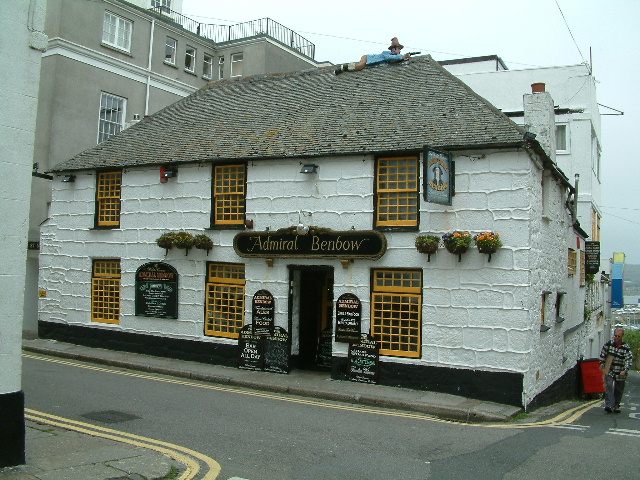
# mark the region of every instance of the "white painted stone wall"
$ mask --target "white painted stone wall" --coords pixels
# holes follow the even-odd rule
[[[505,245],[489,259],[472,247],[460,260],[442,248],[427,263],[427,256],[416,251],[413,243],[418,232],[385,232],[389,250],[379,261],[357,260],[344,270],[339,260],[309,259],[276,259],[272,268],[261,258],[238,258],[232,247],[235,230],[208,230],[211,198],[211,166],[180,165],[178,177],[160,185],[157,169],[128,168],[123,175],[121,229],[92,230],[94,219],[95,175],[79,173],[74,183],[53,182],[54,194],[50,220],[44,227],[42,242],[42,286],[48,294],[41,301],[41,319],[45,320],[209,342],[232,343],[236,341],[204,336],[203,313],[206,261],[238,262],[246,264],[246,321],[250,323],[252,294],[266,288],[275,296],[275,324],[288,329],[289,265],[329,265],[334,267],[334,299],[349,291],[362,299],[362,331],[369,331],[370,305],[370,269],[383,267],[402,268],[420,266],[424,269],[422,359],[386,358],[394,362],[520,373],[525,377],[524,401],[528,401],[576,363],[573,356],[562,363],[564,324],[552,325],[550,332],[540,333],[540,297],[542,290],[567,290],[566,315],[574,319],[580,301],[574,278],[567,278],[567,247],[573,239],[561,189],[555,181],[548,182],[547,216],[542,215],[541,171],[525,152],[464,152],[456,155],[456,193],[452,207],[420,202],[420,233],[441,234],[459,229],[472,232],[498,231]],[[247,218],[254,220],[254,231],[275,230],[302,223],[339,230],[371,230],[373,225],[373,160],[372,156],[317,158],[318,174],[301,174],[299,160],[277,160],[248,162]],[[134,316],[134,273],[139,266],[149,261],[166,261],[179,271],[179,319],[167,320]],[[122,315],[120,325],[90,324],[91,261],[96,258],[122,258]],[[188,256],[176,248],[166,255],[154,242],[165,230],[182,230],[210,235],[215,245],[208,257],[204,251],[192,249]],[[334,344],[334,355],[347,356],[346,344]]]

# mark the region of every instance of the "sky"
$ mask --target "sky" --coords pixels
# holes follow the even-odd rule
[[[213,2],[209,0],[183,0],[183,14],[204,23],[229,25],[267,17],[293,30],[316,45],[315,60],[336,63],[356,61],[366,53],[378,53],[387,48],[392,37],[396,35],[405,47],[404,52],[419,51],[440,60],[498,54],[510,70],[591,63],[596,81],[598,103],[614,109],[601,107],[602,187],[601,251],[603,259],[612,257],[613,252],[625,252],[627,264],[640,264],[640,162],[632,141],[635,136],[633,125],[640,126],[640,67],[637,50],[640,46],[640,0],[448,0],[407,0],[398,3],[325,0],[321,2],[305,2],[285,0],[243,0],[235,2]],[[602,115],[613,114],[621,110],[625,115]]]

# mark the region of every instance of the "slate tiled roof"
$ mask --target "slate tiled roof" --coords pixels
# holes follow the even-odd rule
[[[306,157],[383,152],[398,150],[419,150],[425,145],[447,149],[466,147],[473,149],[496,146],[521,146],[524,130],[448,72],[428,55],[404,62],[335,75],[332,68],[282,74],[215,81],[100,144],[54,167],[53,171],[60,171],[182,162],[260,159],[287,157]]]

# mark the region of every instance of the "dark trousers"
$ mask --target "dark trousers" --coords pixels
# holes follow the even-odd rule
[[[605,406],[612,408],[619,408],[624,390],[625,386],[625,381],[621,380],[617,380],[609,375],[605,375],[605,384],[606,388],[605,393]]]

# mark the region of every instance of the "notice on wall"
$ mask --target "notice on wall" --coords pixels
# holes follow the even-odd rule
[[[273,332],[274,324],[274,297],[268,290],[259,290],[253,295],[252,310],[252,314],[254,329],[254,333],[261,335],[269,335]]]
[[[600,242],[594,241],[585,241],[585,272],[588,274],[595,274],[599,272],[600,264]]]
[[[356,342],[360,340],[361,318],[361,303],[358,297],[351,293],[345,293],[338,298],[336,304],[336,321],[335,342]]]
[[[165,263],[148,263],[139,267],[136,272],[135,281],[135,315],[162,318],[178,318],[178,277],[177,270],[173,267]]]
[[[239,334],[238,343],[239,350],[238,357],[238,367],[242,369],[251,370],[262,370],[264,363],[264,351],[263,336],[254,333],[254,328],[252,324],[249,324],[242,328]]]
[[[370,335],[363,333],[360,338],[360,342],[349,344],[347,372],[349,380],[358,382],[369,383],[377,383],[379,366],[379,349],[376,340]]]
[[[274,327],[272,333],[264,338],[264,370],[269,372],[285,374],[289,374],[290,368],[291,340],[288,332],[281,327]]]

